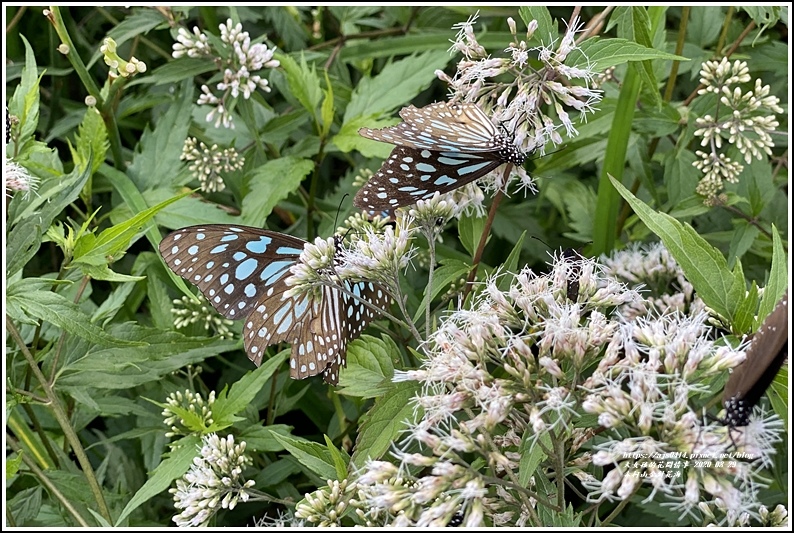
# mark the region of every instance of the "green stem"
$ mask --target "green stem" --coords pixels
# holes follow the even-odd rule
[[[48,17],[60,39],[62,43],[68,47],[68,52],[66,56],[89,94],[96,98],[98,107],[103,100],[98,87],[91,76],[81,58],[77,53],[75,45],[71,39],[58,6],[49,6],[50,16]]]
[[[52,384],[55,380],[55,376],[57,372],[57,366],[60,354],[62,352],[66,337],[66,331],[62,331],[54,354],[49,380],[48,382]],[[90,280],[90,276],[83,276],[81,283],[77,291],[73,303],[78,304]]]
[[[558,505],[561,509],[565,509],[565,451],[564,440],[553,432],[551,435],[552,441],[554,442],[555,454],[557,461],[556,467],[557,471],[556,479],[557,485],[557,499]]]
[[[676,55],[682,55],[685,42],[687,25],[691,9],[689,6],[684,6],[682,9],[681,19],[678,30],[678,37],[675,52]],[[671,100],[677,77],[680,61],[674,60],[671,65],[671,68],[663,98],[665,102],[670,102]],[[659,137],[654,138],[658,142]]]
[[[23,408],[30,421],[33,426],[33,430],[38,434],[42,444],[46,450],[47,454],[54,465],[60,465],[60,460],[53,447],[50,437],[41,424],[32,407],[27,404],[23,404]]]
[[[718,41],[715,47],[716,54],[720,54],[723,48],[727,39],[728,32],[731,25],[735,8],[734,6],[728,6],[728,9],[726,13],[721,32],[719,36]]]
[[[112,519],[93,468],[77,435],[71,425],[60,400],[41,371],[10,317],[6,315],[7,332],[12,337],[19,347],[21,352],[28,362],[30,368],[43,389],[52,409],[54,415],[74,453],[86,477],[89,487],[96,501],[99,512],[108,523],[113,523]]]
[[[124,160],[122,155],[120,135],[113,110],[102,97],[100,90],[79,55],[66,27],[59,7],[50,5],[48,18],[52,24],[62,43],[69,47],[66,56],[87,91],[96,101],[96,106],[102,115],[108,132],[108,137],[116,168],[121,169],[125,168]]]
[[[434,275],[436,251],[435,246],[435,231],[429,231],[427,236],[428,238],[428,247],[430,256],[430,260],[428,278],[427,293],[428,297],[426,307],[425,338],[429,338],[432,331],[431,324],[431,297],[433,289],[433,275]]]
[[[499,205],[504,195],[503,191],[499,190],[494,197],[486,222],[483,229],[477,249],[473,258],[473,263],[466,282],[463,292],[464,301],[472,289],[473,285],[486,243],[490,234],[490,229],[492,225]],[[504,177],[504,183],[507,183],[507,176],[512,168],[512,164],[508,164],[505,170]]]
[[[91,527],[85,519],[84,519],[73,505],[57,487],[44,473],[27,454],[26,455],[17,441],[11,435],[7,435],[7,442],[12,449],[21,455],[23,461],[33,474],[48,491],[53,498],[61,503],[64,507],[74,518],[77,523],[82,527]]]

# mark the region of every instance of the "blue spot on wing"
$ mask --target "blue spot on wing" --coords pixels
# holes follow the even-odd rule
[[[253,258],[249,258],[238,265],[235,270],[235,278],[239,280],[243,280],[251,276],[257,267],[260,262]]]
[[[268,245],[272,242],[272,238],[267,236],[259,236],[258,240],[249,242],[245,244],[246,249],[253,253],[264,253]]]
[[[274,261],[265,267],[260,274],[260,279],[264,281],[267,286],[271,285],[287,272],[289,267],[295,263],[295,261]]]

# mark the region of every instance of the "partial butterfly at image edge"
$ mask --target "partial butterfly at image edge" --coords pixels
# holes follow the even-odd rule
[[[759,328],[746,351],[746,358],[742,363],[733,369],[723,391],[723,406],[726,412],[723,422],[731,428],[745,426],[749,423],[750,414],[773,381],[788,354],[788,292],[786,292]]]
[[[379,309],[384,309],[390,302],[388,295],[376,284],[366,281],[344,281],[346,287],[356,298],[336,288],[323,286],[321,299],[311,298],[308,294],[287,297],[284,293],[291,287],[285,282],[291,276],[290,267],[298,261],[306,241],[283,233],[244,226],[210,224],[182,228],[167,235],[160,244],[159,250],[167,266],[178,275],[196,286],[219,313],[230,319],[246,319],[243,331],[245,349],[249,358],[259,367],[266,347],[281,342],[291,342],[290,375],[293,379],[302,379],[322,372],[324,381],[333,385],[338,384],[339,368],[346,366],[346,348],[377,315],[364,301]]]

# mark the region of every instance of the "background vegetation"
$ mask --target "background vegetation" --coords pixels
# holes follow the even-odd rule
[[[434,71],[454,75],[459,56],[448,52],[457,25],[475,12],[469,7],[102,7],[40,8],[7,6],[6,11],[6,105],[13,118],[5,155],[36,178],[27,191],[6,180],[6,482],[7,524],[23,526],[168,525],[176,512],[168,488],[189,468],[201,435],[222,431],[245,441],[253,462],[245,471],[258,489],[279,500],[298,501],[358,457],[383,456],[398,433],[409,395],[390,380],[393,368],[409,368],[415,348],[407,332],[382,320],[350,348],[350,364],[336,389],[318,379],[290,380],[283,351],[254,371],[239,342],[240,324],[194,323],[176,329],[173,301],[188,289],[163,264],[156,246],[167,231],[195,224],[243,224],[277,230],[309,240],[329,236],[354,209],[351,200],[367,171],[376,171],[392,147],[360,138],[358,128],[392,125],[400,108],[446,100],[449,89]],[[682,244],[677,259],[687,273],[700,269],[699,293],[720,293],[724,276],[734,280],[730,290],[706,302],[736,335],[754,330],[753,317],[767,314],[777,298],[745,300],[745,293],[753,284],[781,294],[788,281],[787,259],[772,254],[788,248],[788,12],[783,8],[602,8],[588,5],[578,12],[592,37],[643,45],[607,54],[597,62],[603,99],[574,136],[524,165],[536,180],[538,194],[504,197],[489,227],[484,215],[467,214],[444,229],[431,301],[437,317],[456,299],[485,227],[490,236],[478,277],[507,262],[544,271],[551,251],[570,247],[592,256],[659,239],[650,229]],[[751,75],[781,100],[771,152],[748,158],[726,138],[723,153],[744,165],[734,182],[705,197],[696,190],[705,173],[693,165],[701,148],[696,118],[718,114],[718,97],[699,94],[702,62],[725,57],[746,61]],[[275,48],[279,66],[261,70],[268,87],[227,101],[234,129],[223,127],[213,104],[198,105],[202,85],[215,87],[221,77],[218,62],[205,57],[172,57],[179,28],[198,28],[217,37],[209,42],[221,50],[218,29],[229,17],[255,40]],[[513,40],[506,19],[539,19],[559,40],[574,8],[481,8],[475,30],[480,44],[497,55]],[[182,152],[188,136],[226,156],[232,163],[214,162],[225,187],[205,190]],[[420,318],[427,279],[427,255],[420,254],[402,280],[410,314]],[[260,500],[215,515],[215,525],[242,525],[286,507]],[[191,391],[203,397],[176,422],[163,423],[167,398],[178,391]],[[615,522],[677,525],[677,516],[634,507]],[[722,255],[713,265],[700,262],[680,221]],[[641,204],[627,204],[609,181],[610,174],[652,208],[640,222]],[[132,76],[109,76],[108,57],[119,57],[118,71],[132,64]],[[210,414],[200,412],[211,392],[216,399]],[[168,443],[179,438],[184,446],[172,452]],[[671,215],[660,222],[654,211]]]

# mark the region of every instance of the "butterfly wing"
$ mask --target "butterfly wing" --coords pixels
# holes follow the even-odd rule
[[[788,354],[788,292],[786,292],[755,334],[746,352],[746,359],[738,367],[734,368],[725,386],[723,393],[723,404],[726,410],[725,422],[731,427],[746,426],[749,421],[750,413],[771,384]]]
[[[249,358],[259,367],[266,347],[279,342],[291,342],[290,376],[296,380],[322,373],[326,382],[337,385],[340,366],[346,366],[345,352],[348,342],[358,337],[377,314],[359,300],[364,299],[381,309],[388,304],[388,297],[377,285],[367,282],[344,282],[357,299],[332,287],[323,287],[321,298],[313,298],[310,294],[286,295],[290,267],[299,260],[305,241],[285,234],[244,226],[207,225],[187,227],[173,232],[164,238],[159,247],[162,256],[171,270],[198,287],[215,309],[228,318],[245,320],[243,331],[244,345]]]
[[[214,308],[224,316],[231,319],[245,318],[259,301],[282,293],[288,288],[284,282],[289,276],[289,269],[298,259],[306,241],[287,235],[256,228],[221,225],[191,226],[174,231],[163,239],[159,247],[161,254],[169,267],[177,274],[198,287]]]
[[[266,347],[281,342],[293,343],[291,368],[314,367],[314,371],[300,373],[291,370],[291,376],[298,379],[319,373],[325,368],[320,350],[301,342],[313,316],[318,315],[321,304],[308,295],[284,296],[289,287],[286,282],[290,275],[289,269],[299,258],[306,241],[284,234],[256,228],[221,225],[185,227],[166,236],[161,243],[159,249],[166,263],[174,272],[198,287],[214,308],[224,316],[231,319],[246,319],[243,332],[245,348],[249,358],[259,367]]]
[[[371,282],[365,281],[352,282],[345,280],[345,288],[356,297],[336,289],[330,289],[332,297],[323,299],[322,323],[326,345],[330,345],[333,350],[328,352],[329,357],[328,364],[323,373],[323,377],[326,382],[334,385],[338,384],[339,368],[346,366],[346,352],[347,344],[360,336],[363,330],[380,314],[362,302],[368,302],[377,309],[385,309],[390,303],[390,298],[379,286]]]
[[[394,126],[379,129],[361,128],[358,134],[371,139],[412,148],[439,151],[477,153],[499,152],[505,148],[508,144],[488,117],[479,107],[473,104],[450,104],[441,102],[420,108],[409,106],[402,109],[399,116],[405,121]]]
[[[364,209],[373,210],[390,209],[416,203],[417,200],[431,198],[435,192],[446,193],[481,177],[502,164],[502,159],[493,159],[493,153],[470,153],[422,150],[397,145],[381,167],[358,192],[354,199],[354,205]]]

